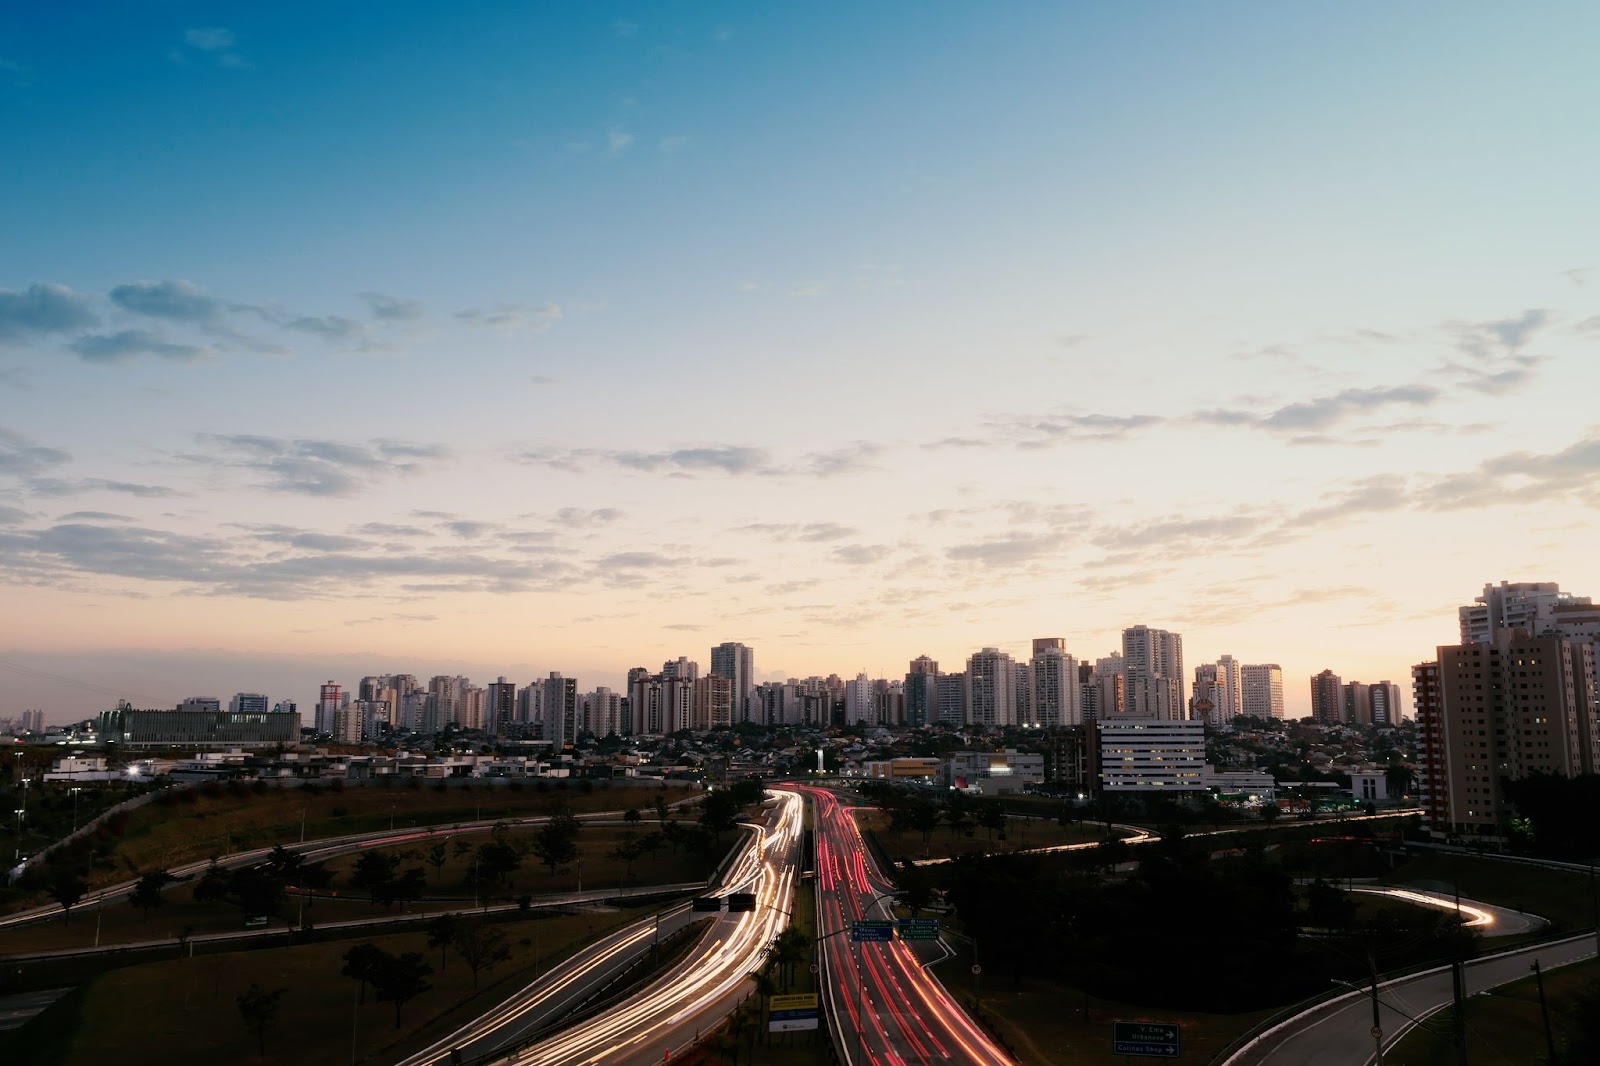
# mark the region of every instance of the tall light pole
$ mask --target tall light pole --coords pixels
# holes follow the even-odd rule
[[[75,835],[78,824],[78,795],[83,789],[80,787],[72,787],[68,789],[73,798],[73,827],[72,831]]]

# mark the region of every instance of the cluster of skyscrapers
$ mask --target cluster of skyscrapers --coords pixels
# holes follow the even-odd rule
[[[632,668],[621,692],[603,686],[580,692],[577,680],[557,673],[523,686],[503,678],[482,687],[463,676],[438,675],[424,683],[410,674],[367,676],[351,692],[332,680],[321,687],[314,720],[316,731],[353,743],[399,729],[432,734],[447,728],[567,745],[581,735],[659,736],[740,723],[774,726],[823,726],[842,718],[844,724],[1059,727],[1115,718],[1204,721],[1220,727],[1241,714],[1280,719],[1284,713],[1282,671],[1276,664],[1241,664],[1230,656],[1195,668],[1192,697],[1186,687],[1181,635],[1141,625],[1124,630],[1121,649],[1093,662],[1079,662],[1059,637],[1035,638],[1028,660],[990,646],[968,656],[960,670],[946,672],[927,655],[911,661],[903,679],[821,676],[757,684],[751,647],[733,641],[711,648],[709,671],[685,656],[662,664],[661,669]]]
[[[1597,722],[1596,645],[1600,640],[1600,608],[1550,582],[1504,583],[1486,586],[1474,603],[1459,609],[1460,643],[1438,647],[1436,658],[1412,667],[1413,689],[1420,748],[1419,787],[1429,829],[1440,837],[1503,839],[1509,813],[1503,794],[1504,781],[1542,773],[1563,776],[1600,772],[1600,727]]]

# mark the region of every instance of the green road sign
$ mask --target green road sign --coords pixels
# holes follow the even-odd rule
[[[850,937],[852,941],[863,942],[885,942],[890,941],[894,938],[895,922],[891,921],[866,920],[852,922]]]
[[[1172,1058],[1178,1058],[1180,1054],[1180,1030],[1177,1024],[1124,1021],[1114,1021],[1113,1026],[1113,1052],[1119,1055]]]
[[[938,919],[922,918],[908,919],[902,918],[897,921],[897,930],[901,940],[937,940],[940,935],[940,923]]]

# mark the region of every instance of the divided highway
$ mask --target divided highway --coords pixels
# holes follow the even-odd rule
[[[814,801],[819,939],[828,1006],[847,1066],[930,1066],[935,1063],[968,1063],[980,1066],[1010,1066],[1012,1060],[962,1010],[909,946],[899,940],[877,943],[851,943],[849,929],[855,920],[893,918],[883,903],[894,886],[881,873],[866,848],[855,821],[830,792],[801,785],[798,790]]]

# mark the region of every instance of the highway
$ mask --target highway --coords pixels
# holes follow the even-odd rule
[[[764,826],[730,866],[717,893],[749,891],[757,896],[757,910],[738,913],[722,912],[688,955],[644,989],[598,1014],[526,1046],[520,1046],[579,1006],[633,957],[648,951],[655,938],[655,921],[640,922],[575,955],[486,1014],[400,1066],[423,1066],[448,1061],[452,1049],[461,1049],[461,1062],[487,1061],[544,1066],[555,1064],[625,1066],[659,1062],[686,1049],[751,993],[750,972],[758,968],[767,947],[788,922],[797,868],[803,812],[799,796],[781,792]],[[661,936],[683,926],[695,916],[681,906],[661,915]]]
[[[919,1066],[936,1063],[969,1063],[984,1066],[1008,1066],[1013,1061],[974,1023],[924,967],[916,952],[902,941],[852,943],[849,931],[854,920],[893,918],[883,903],[894,885],[883,877],[865,846],[854,819],[830,791],[798,785],[798,790],[814,801],[819,944],[829,1013],[846,1066]]]

